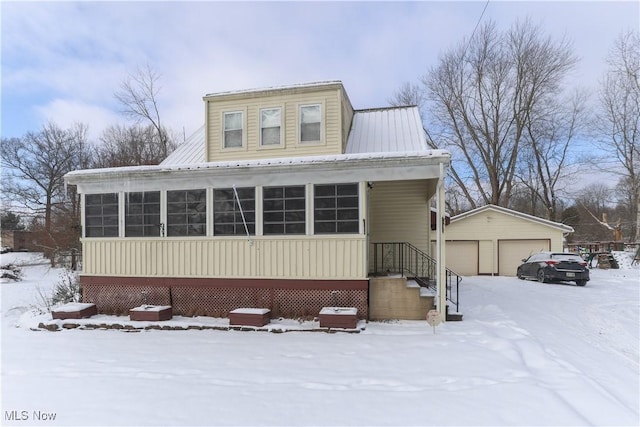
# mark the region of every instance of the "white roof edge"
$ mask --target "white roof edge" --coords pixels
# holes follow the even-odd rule
[[[451,223],[453,223],[468,217],[489,209],[498,211],[508,215],[543,224],[552,227],[557,228],[569,233],[573,233],[575,231],[572,226],[548,220],[524,213],[503,207],[491,204],[485,205],[457,215],[451,218]]]
[[[294,157],[274,158],[217,162],[198,163],[177,165],[154,165],[78,170],[67,173],[65,177],[76,177],[106,174],[116,174],[164,172],[187,170],[226,169],[241,168],[306,165],[319,164],[332,164],[339,161],[346,162],[361,162],[371,160],[388,160],[442,158],[450,159],[450,153],[446,150],[427,150],[412,152],[391,152],[369,153],[343,154],[316,156]]]
[[[340,84],[338,85],[343,85],[342,81],[338,80],[328,80],[326,81],[321,81],[288,85],[266,87],[236,90],[218,92],[210,93],[206,94],[205,97],[211,97],[231,95],[252,93],[255,92],[271,91],[280,90],[294,89],[309,88],[326,86]]]

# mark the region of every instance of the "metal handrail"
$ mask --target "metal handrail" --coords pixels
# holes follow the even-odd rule
[[[371,274],[375,275],[386,274],[398,274],[415,279],[421,286],[428,287],[435,290],[436,286],[435,278],[437,277],[437,264],[435,260],[423,251],[408,242],[381,242],[377,243],[371,243],[372,247],[371,265],[372,269]],[[463,279],[458,274],[445,267],[446,299],[454,305],[457,313],[459,309],[459,285]]]

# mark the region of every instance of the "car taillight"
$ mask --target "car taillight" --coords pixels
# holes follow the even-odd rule
[[[553,260],[549,260],[545,261],[546,264],[551,266],[555,265],[559,263],[559,261]]]
[[[579,263],[580,265],[585,267],[589,264],[585,261],[583,261]]]

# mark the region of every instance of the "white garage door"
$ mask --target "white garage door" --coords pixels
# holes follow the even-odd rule
[[[517,267],[521,264],[521,260],[528,257],[531,253],[541,251],[546,251],[550,250],[550,239],[533,239],[529,240],[498,240],[498,274],[502,276],[516,276]]]
[[[458,274],[464,276],[478,275],[478,241],[446,241],[446,267]]]

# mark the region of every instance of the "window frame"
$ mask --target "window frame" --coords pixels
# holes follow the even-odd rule
[[[313,189],[313,200],[314,204],[313,213],[314,235],[355,234],[360,234],[360,228],[361,205],[360,200],[360,187],[359,183],[338,183],[334,184],[314,184]],[[318,189],[323,187],[327,188],[333,186],[334,188],[333,195],[318,195]],[[346,186],[355,187],[355,194],[339,194],[340,187],[346,188]],[[328,230],[322,225],[327,225],[334,224],[333,230]],[[344,215],[351,216],[355,218],[345,218]],[[320,203],[323,201],[329,201],[329,203]],[[341,230],[341,228],[349,228],[346,230]],[[325,206],[319,207],[324,204]]]
[[[324,140],[324,112],[323,103],[319,102],[311,103],[300,104],[298,107],[298,134],[297,136],[299,144],[305,145],[322,144]],[[318,107],[320,111],[320,117],[319,122],[318,139],[310,140],[303,140],[303,109],[307,108],[309,107]]]
[[[133,192],[128,192],[124,193],[125,200],[124,203],[124,237],[140,238],[157,237],[163,237],[163,226],[161,217],[162,205],[162,199],[161,191],[137,191]],[[130,202],[132,196],[137,194],[142,194],[142,202]],[[157,202],[153,201],[145,202],[146,194],[153,195],[157,194]],[[141,217],[141,224],[130,224],[131,219]],[[132,230],[141,226],[141,234],[131,234]],[[141,212],[131,212],[132,207],[137,207],[141,207]],[[157,219],[157,223],[149,223],[148,220],[154,217]],[[153,212],[150,208],[157,205],[157,212]]]
[[[291,185],[287,186],[268,186],[262,188],[262,234],[271,236],[278,235],[305,235],[307,228],[307,202],[306,185]],[[282,221],[266,220],[269,214],[276,215],[282,213]],[[267,195],[270,191],[279,189],[283,191],[281,196],[271,195]],[[302,196],[288,196],[287,191],[302,191]],[[268,207],[271,201],[275,204],[280,201],[282,205],[280,209]],[[282,231],[273,231],[269,230],[270,226],[276,227],[282,225]],[[292,214],[298,214],[302,213],[302,219],[292,219]],[[302,207],[295,207],[300,201]],[[302,230],[297,228],[302,225]],[[293,231],[294,227],[297,230]]]
[[[242,110],[237,110],[233,111],[222,111],[222,121],[221,125],[222,133],[222,150],[237,150],[244,149],[245,145],[245,112]],[[239,131],[240,131],[240,146],[227,146],[227,132]],[[226,124],[226,116],[238,114],[240,115],[240,128],[227,129]]]
[[[236,189],[242,205],[242,213],[241,212],[233,188],[213,188],[213,208],[212,212],[213,218],[213,236],[245,236],[247,235],[241,215],[244,214],[250,236],[256,236],[256,187],[242,187]],[[233,205],[232,209],[219,209],[221,203],[233,201]],[[220,227],[233,226],[233,233],[223,232],[219,232]],[[253,190],[253,198],[246,198],[243,193],[249,190]],[[231,198],[220,198],[221,192],[230,192]],[[223,221],[224,216],[228,216],[233,214],[234,221]],[[253,200],[253,208],[248,209],[244,202]]]
[[[266,149],[279,147],[283,147],[283,108],[280,106],[275,106],[273,107],[268,107],[260,108],[258,113],[259,115],[259,148]],[[279,123],[277,127],[279,131],[279,136],[277,144],[264,144],[263,131],[265,129],[275,128],[275,126],[268,127],[264,127],[263,122],[263,112],[270,110],[277,110],[279,113]]]
[[[89,238],[115,238],[119,237],[120,222],[119,221],[119,193],[116,192],[112,193],[90,193],[84,195],[83,206],[84,212],[83,216],[84,226],[84,237]],[[100,197],[100,203],[96,204],[90,204],[87,199],[94,197]],[[100,214],[90,214],[89,212],[90,208],[96,207],[100,206]],[[109,213],[105,215],[105,207],[109,206],[115,206],[115,213]],[[115,203],[105,203],[104,198],[107,196],[115,196]],[[105,225],[105,218],[115,219],[115,225]],[[99,219],[99,224],[93,225],[88,225],[90,217],[92,219]],[[89,235],[88,230],[101,230],[101,232],[95,235]],[[107,234],[105,233],[105,229],[112,230],[112,232]]]
[[[206,187],[201,189],[173,190],[167,190],[166,195],[166,237],[202,237],[207,235],[207,214],[208,208]],[[172,196],[178,193],[184,193],[184,200],[172,201]],[[189,201],[189,193],[193,194],[197,193],[200,198],[195,201]],[[174,222],[177,216],[183,216],[185,222]],[[189,205],[196,205],[204,207],[204,211],[198,211],[197,207]],[[182,212],[175,209],[181,206],[185,207]],[[182,226],[186,232],[182,233],[178,232]],[[200,217],[198,222],[195,219],[196,216]],[[195,221],[190,221],[193,217]]]

